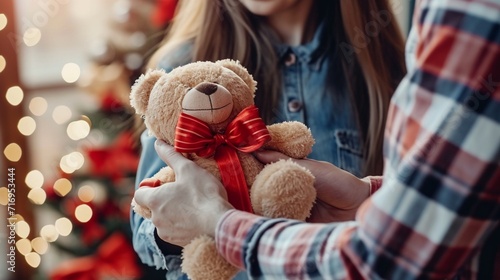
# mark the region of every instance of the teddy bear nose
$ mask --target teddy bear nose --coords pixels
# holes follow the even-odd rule
[[[200,84],[195,87],[196,90],[203,93],[207,95],[211,95],[212,94],[216,91],[217,91],[218,86],[217,85],[212,83],[205,82]]]

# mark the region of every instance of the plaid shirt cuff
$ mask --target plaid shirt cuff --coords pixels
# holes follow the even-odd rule
[[[371,196],[377,191],[381,188],[383,180],[383,176],[367,176],[369,177],[364,177],[367,178],[369,180],[370,184],[370,196]]]

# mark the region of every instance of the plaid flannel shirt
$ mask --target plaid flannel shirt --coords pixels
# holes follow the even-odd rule
[[[422,0],[417,2],[412,34],[416,39],[414,56],[409,57],[408,73],[393,97],[386,128],[384,149],[385,169],[382,187],[360,207],[355,221],[329,224],[311,224],[281,219],[268,219],[235,210],[228,212],[219,222],[216,234],[217,250],[234,265],[246,269],[252,278],[280,279],[500,279],[500,0]]]

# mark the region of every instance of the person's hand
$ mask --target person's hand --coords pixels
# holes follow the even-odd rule
[[[295,162],[310,170],[315,177],[315,187],[317,191],[317,199],[315,204],[308,219],[309,222],[329,222],[353,220],[357,210],[364,200],[369,197],[370,188],[370,184],[368,180],[363,180],[327,162],[308,159],[294,159]],[[281,159],[290,159],[285,155],[276,151],[262,150],[253,153],[262,163],[269,163],[277,161]]]
[[[174,170],[176,180],[156,188],[143,187],[137,190],[134,197],[137,204],[151,209],[152,215],[151,219],[157,230],[158,236],[166,242],[185,247],[193,239],[203,234],[214,236],[218,220],[232,207],[227,201],[227,194],[222,184],[210,173],[193,162],[187,159],[164,142],[156,141],[155,146],[157,152],[161,159]]]

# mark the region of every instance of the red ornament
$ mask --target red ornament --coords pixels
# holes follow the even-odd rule
[[[175,12],[176,6],[178,1],[176,0],[157,0],[157,4],[155,10],[155,11],[152,16],[152,21],[153,25],[160,28],[165,26],[173,17]]]
[[[50,280],[89,280],[112,279],[138,279],[141,275],[141,270],[137,263],[136,255],[131,246],[129,241],[120,233],[115,233],[104,241],[97,251],[95,255],[74,259],[63,263],[50,274]]]
[[[91,163],[91,171],[93,175],[110,178],[114,182],[116,182],[129,173],[135,174],[139,161],[139,157],[137,152],[134,148],[134,140],[131,132],[124,132],[118,136],[114,143],[107,147],[103,148],[87,148],[86,152]]]

